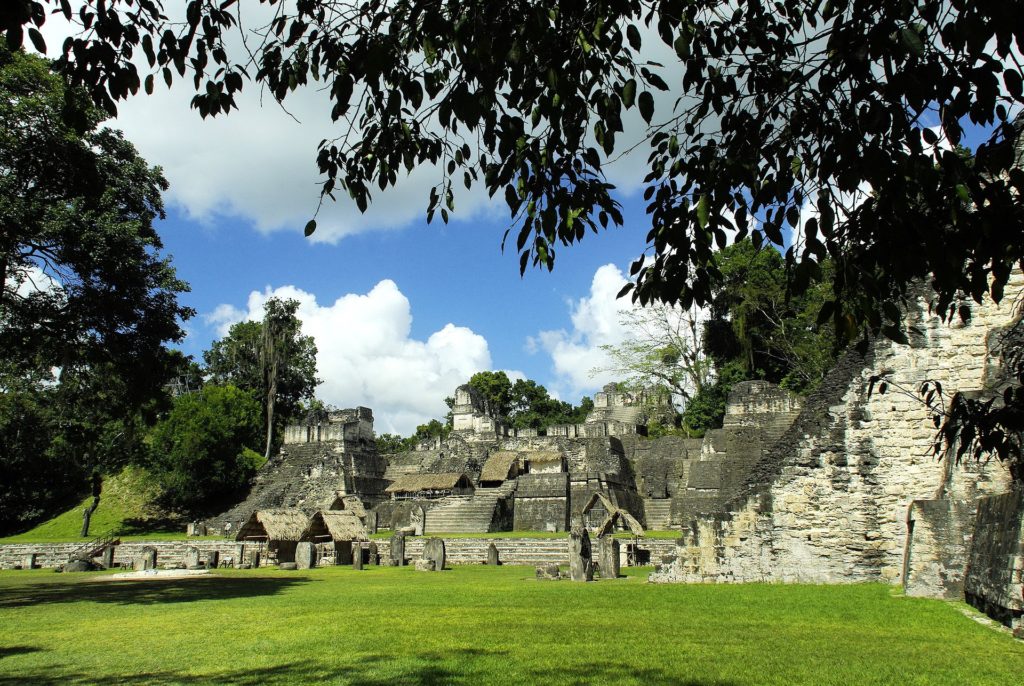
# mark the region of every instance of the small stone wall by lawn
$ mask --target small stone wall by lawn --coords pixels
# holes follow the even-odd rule
[[[488,546],[493,542],[498,550],[500,563],[510,565],[568,564],[568,539],[566,538],[545,539],[523,538],[445,538],[447,565],[486,564]],[[130,566],[145,546],[156,548],[158,567],[183,565],[187,548],[194,547],[198,549],[201,561],[209,552],[218,551],[222,560],[235,557],[237,543],[230,540],[178,540],[174,541],[134,541],[123,543],[115,548],[114,565]],[[27,554],[35,553],[37,567],[53,568],[68,561],[70,556],[81,544],[70,543],[66,544],[0,544],[0,569],[12,569],[21,565]],[[651,563],[659,562],[674,551],[675,541],[668,539],[641,539],[638,548]],[[426,538],[408,538],[406,545],[406,557],[412,561],[421,557]],[[388,557],[390,553],[390,540],[374,540],[382,557]],[[624,539],[619,541],[623,549],[632,540]]]

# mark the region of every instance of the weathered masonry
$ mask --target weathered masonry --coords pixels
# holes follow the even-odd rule
[[[814,394],[803,399],[765,382],[743,382],[732,389],[723,427],[699,439],[645,437],[647,404],[609,388],[597,395],[594,411],[584,424],[553,427],[544,432],[511,430],[467,385],[456,389],[452,432],[446,440],[427,441],[402,454],[379,454],[373,437],[372,412],[365,408],[341,411],[306,425],[289,427],[282,452],[262,469],[247,500],[209,524],[236,530],[256,510],[287,508],[305,511],[359,509],[368,531],[405,529],[418,532],[563,531],[595,494],[648,529],[678,530],[682,536],[651,577],[656,582],[719,582],[782,581],[903,583],[910,594],[968,598],[1011,623],[1019,623],[1021,600],[1020,508],[1014,509],[1007,469],[996,461],[953,466],[930,455],[935,426],[917,391],[922,381],[935,379],[948,389],[986,393],[999,388],[1001,337],[1022,325],[1013,305],[1024,279],[1016,273],[1001,304],[975,305],[968,322],[944,323],[931,314],[923,298],[908,318],[913,326],[910,346],[877,340],[864,355],[848,351]],[[889,390],[882,394],[870,379],[884,374]],[[982,546],[981,530],[989,542],[998,530],[999,545]]]

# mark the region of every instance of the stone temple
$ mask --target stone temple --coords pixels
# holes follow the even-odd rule
[[[940,382],[945,389],[984,395],[998,393],[1003,383],[1000,348],[1007,336],[1021,334],[1019,305],[1024,278],[1016,272],[1001,304],[973,304],[968,321],[941,322],[922,295],[909,317],[910,345],[877,340],[863,353],[848,351],[814,393],[803,399],[765,382],[742,382],[732,391],[723,427],[699,439],[646,437],[645,402],[609,387],[595,397],[595,409],[583,424],[550,427],[542,433],[510,429],[468,385],[456,389],[451,436],[399,454],[380,454],[375,446],[372,411],[363,407],[335,412],[319,423],[288,427],[281,452],[260,471],[247,500],[209,523],[213,528],[236,527],[259,508],[296,508],[311,513],[358,499],[372,528],[423,532],[566,531],[594,494],[653,530],[675,530],[681,534],[673,554],[659,561],[652,582],[882,582],[904,585],[910,594],[967,598],[1018,625],[1024,606],[1024,494],[1014,489],[1006,466],[995,459],[956,465],[931,453],[936,427],[917,390],[926,379]],[[605,513],[600,506],[586,513],[590,526]],[[885,378],[886,393],[871,379]]]

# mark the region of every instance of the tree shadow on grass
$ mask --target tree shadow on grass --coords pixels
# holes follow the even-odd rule
[[[0,659],[10,656],[37,652],[41,652],[43,649],[33,646],[0,646]]]
[[[0,609],[34,606],[44,604],[85,602],[113,603],[122,605],[180,603],[210,600],[223,600],[274,595],[291,587],[308,581],[308,577],[227,577],[210,575],[176,580],[167,579],[117,581],[74,581],[27,585],[0,590]]]
[[[318,664],[315,655],[304,661],[297,661],[266,668],[241,669],[204,676],[196,676],[174,671],[161,671],[128,675],[84,674],[50,669],[18,674],[0,674],[0,686],[29,683],[45,686],[81,686],[103,682],[142,686],[170,686],[174,684],[231,684],[235,686],[290,686],[307,683],[343,683],[355,686],[407,686],[476,685],[480,683],[480,673],[473,661],[498,657],[508,662],[508,677],[515,673],[515,658],[502,651],[462,649],[449,652],[369,656],[344,665]],[[665,684],[671,686],[740,686],[734,682],[694,679],[658,668],[644,667],[622,661],[603,659],[586,665],[538,671],[528,671],[515,675],[524,683],[549,683],[596,684],[619,683]]]

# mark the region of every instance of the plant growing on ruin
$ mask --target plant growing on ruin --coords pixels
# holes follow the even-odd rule
[[[635,391],[649,391],[657,388],[664,389],[670,396],[676,409],[680,411],[715,378],[713,363],[702,344],[704,311],[695,307],[685,311],[678,307],[665,304],[654,304],[648,307],[631,309],[622,313],[619,323],[629,332],[629,337],[620,344],[600,346],[610,358],[610,364],[594,371],[611,373],[627,381],[628,387]]]

